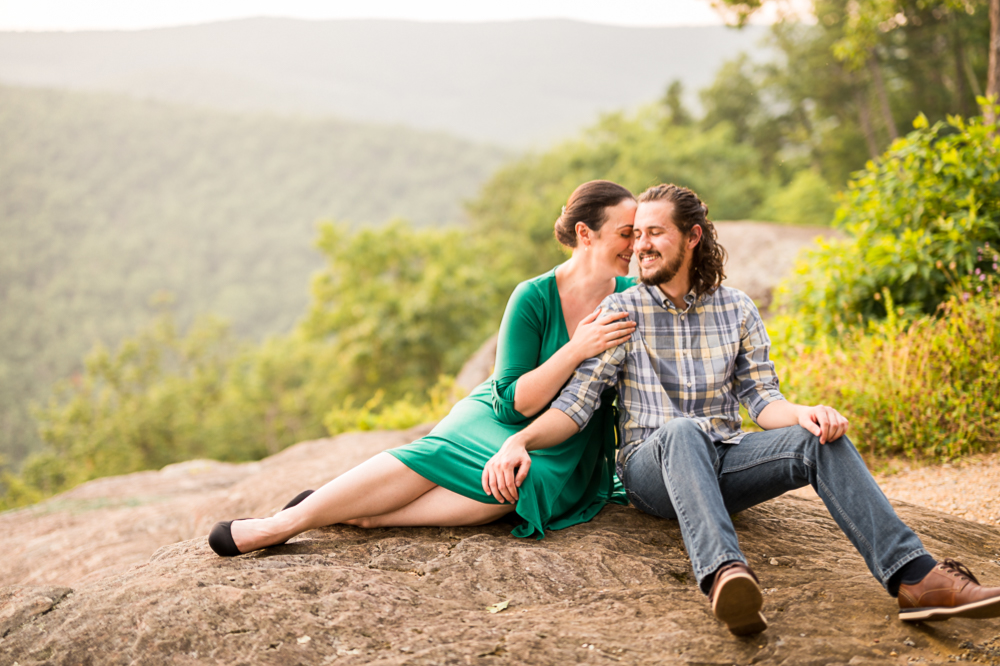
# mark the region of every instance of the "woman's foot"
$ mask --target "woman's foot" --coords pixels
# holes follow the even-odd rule
[[[238,522],[238,520],[218,522],[213,528],[208,538],[208,542],[213,551],[219,556],[228,557],[232,557],[241,554],[233,539],[231,527],[234,522]]]
[[[275,517],[262,519],[248,518],[221,522],[216,524],[209,536],[209,544],[215,552],[221,556],[229,557],[276,545],[280,545],[299,532],[280,512]]]
[[[263,522],[256,519],[248,518],[219,522],[214,526],[208,538],[209,544],[213,551],[217,554],[224,557],[231,557],[272,545],[283,545],[287,539],[278,542],[266,543],[267,533],[259,530],[245,529],[255,527],[250,525],[239,525],[236,530],[238,534],[234,536],[233,531],[233,524],[238,522],[251,523],[258,523]],[[314,492],[313,490],[306,490],[296,496],[283,507],[282,511],[289,509],[297,505]]]

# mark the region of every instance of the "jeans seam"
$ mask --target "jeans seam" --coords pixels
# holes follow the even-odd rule
[[[632,491],[626,491],[630,498],[643,512],[656,517],[661,517],[650,505],[643,501],[641,497],[636,493]]]
[[[670,500],[679,523],[683,520],[684,525],[687,529],[687,533],[693,533],[693,529],[683,509],[683,502],[679,505],[675,498],[677,495],[672,483],[673,480],[670,474],[665,474],[665,484]],[[661,462],[661,473],[666,471],[665,467]],[[696,578],[698,578],[697,569],[696,570]],[[685,530],[682,527],[682,534]],[[692,560],[692,565],[696,564]],[[691,554],[691,548],[688,553]]]
[[[802,454],[790,453],[778,454],[763,458],[757,459],[752,462],[737,467],[729,468],[723,468],[720,473],[720,476],[728,473],[732,473],[742,471],[766,463],[784,459],[798,459],[802,460],[808,464],[808,462]]]
[[[626,470],[630,461],[638,451],[640,446],[645,442],[641,441],[632,445],[631,449],[629,450],[627,454],[622,461],[622,468],[623,472]]]

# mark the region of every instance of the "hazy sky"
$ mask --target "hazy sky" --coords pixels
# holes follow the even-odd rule
[[[691,25],[719,24],[723,21],[706,0],[525,0],[484,1],[480,0],[100,0],[0,0],[0,30],[61,30],[136,29],[206,22],[257,16],[279,16],[309,19],[366,18],[388,18],[430,21],[492,21],[537,18],[570,18],[589,22],[639,26]],[[771,4],[754,22],[773,22],[775,9]],[[809,6],[809,0],[783,0],[799,7]]]

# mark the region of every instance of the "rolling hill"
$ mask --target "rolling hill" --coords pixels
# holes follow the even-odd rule
[[[96,341],[111,345],[149,320],[158,309],[151,299],[170,300],[181,324],[206,311],[230,319],[239,336],[255,338],[287,329],[306,307],[310,274],[321,265],[320,255],[311,248],[318,219],[334,219],[374,225],[399,216],[420,225],[462,224],[462,200],[470,198],[506,155],[505,151],[436,133],[342,121],[225,113],[107,94],[0,87],[0,431],[0,454],[15,463],[36,443],[26,404],[45,395],[52,382],[78,368],[81,357]]]

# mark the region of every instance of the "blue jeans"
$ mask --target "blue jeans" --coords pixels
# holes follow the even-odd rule
[[[815,489],[839,526],[862,556],[873,575],[885,587],[890,577],[909,561],[927,553],[916,534],[899,519],[847,436],[821,446],[819,438],[800,426],[746,434],[738,445],[715,443],[691,419],[673,419],[641,444],[623,465],[622,480],[632,504],[644,512],[659,517],[678,520],[685,545],[697,579],[704,592],[714,572],[726,561],[747,562],[740,549],[730,515],[809,484]]]

